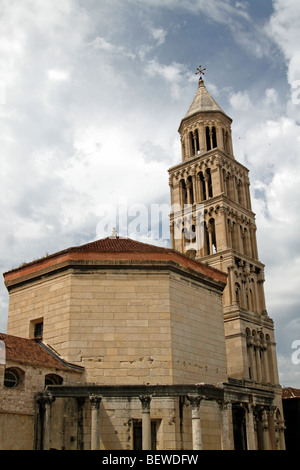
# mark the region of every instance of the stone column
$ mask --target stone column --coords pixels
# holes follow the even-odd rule
[[[260,344],[259,340],[256,339],[254,343],[254,347],[256,358],[256,363],[257,377],[257,381],[260,382],[262,381],[261,367],[260,348]]]
[[[139,396],[140,400],[142,404],[142,450],[151,450],[152,445],[151,444],[151,421],[150,410],[151,396]]]
[[[193,201],[195,205],[198,201],[197,190],[196,173],[194,172],[192,176],[192,181],[193,197]]]
[[[183,161],[185,161],[186,157],[185,144],[185,140],[184,136],[181,135],[180,139],[181,141],[182,157]]]
[[[268,419],[266,411],[264,410],[262,417],[263,435],[263,442],[264,450],[270,450],[269,435]]]
[[[285,426],[284,421],[281,421],[277,424],[279,424],[279,442],[280,450],[286,450],[285,442],[285,438],[284,434]]]
[[[212,228],[209,224],[207,227],[209,238],[209,254],[212,255],[213,253],[213,247],[212,232]]]
[[[100,405],[102,397],[100,396],[90,396],[91,410],[91,450],[100,450]]]
[[[255,437],[255,432],[254,419],[253,410],[254,406],[251,404],[247,404],[249,405],[245,406],[246,412],[246,425],[247,445],[247,450],[256,450]]]
[[[207,174],[205,172],[204,177],[205,186],[206,196],[206,200],[210,199],[209,198],[209,186],[208,182],[209,183]]]
[[[264,380],[266,383],[270,383],[269,367],[268,362],[268,349],[267,351],[268,346],[266,341],[264,341],[262,345],[263,362],[264,366]]]
[[[44,433],[43,446],[43,450],[48,450],[50,449],[51,437],[51,406],[52,404],[55,400],[55,398],[51,396],[46,396],[44,399],[44,408],[45,412],[44,419]]]
[[[205,128],[203,124],[201,124],[199,131],[199,137],[200,143],[199,141],[200,147],[200,152],[202,152],[206,151],[205,138]]]
[[[221,449],[224,450],[230,450],[231,446],[230,434],[229,419],[229,413],[231,413],[231,411],[232,407],[230,402],[223,401],[219,401],[219,405],[221,416],[221,427],[222,425],[221,434]]]
[[[238,305],[237,302],[235,288],[235,276],[234,271],[235,267],[233,265],[229,267],[229,283],[231,294],[231,305],[237,306]]]
[[[203,397],[195,396],[189,396],[187,397],[190,402],[192,406],[192,432],[193,446],[193,450],[202,450],[202,439],[201,430],[200,409],[200,405],[202,398]]]
[[[276,441],[275,422],[274,417],[276,409],[276,406],[271,406],[269,410],[267,410],[268,425],[269,429],[270,446],[271,450],[276,450]]]

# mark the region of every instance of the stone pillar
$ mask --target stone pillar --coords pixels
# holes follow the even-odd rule
[[[212,232],[212,228],[209,224],[207,227],[209,238],[209,254],[212,255],[213,253],[213,247]]]
[[[197,190],[197,180],[195,172],[194,172],[192,176],[192,183],[193,197],[193,201],[195,205],[198,201]]]
[[[263,435],[263,442],[264,450],[270,450],[269,433],[268,420],[266,411],[264,410],[262,417]]]
[[[231,412],[232,407],[230,402],[223,401],[219,401],[219,405],[221,416],[221,427],[222,425],[221,434],[221,449],[224,450],[230,450],[231,446],[230,433],[229,419],[229,415]]]
[[[200,405],[202,398],[203,397],[195,396],[188,396],[188,400],[189,400],[192,406],[192,432],[193,446],[193,450],[202,450],[202,439],[201,430],[200,409]]]
[[[44,431],[43,446],[43,450],[48,450],[50,449],[51,437],[51,406],[52,404],[55,400],[55,398],[51,396],[46,396],[44,399],[44,408],[45,412],[44,417]]]
[[[281,421],[277,424],[279,424],[279,444],[280,450],[286,450],[285,441],[285,437],[284,433],[285,427],[284,421]]]
[[[256,365],[257,377],[257,381],[260,382],[262,381],[261,366],[260,349],[260,345],[257,339],[256,338],[254,345],[255,354],[256,358]]]
[[[238,305],[237,302],[235,288],[235,276],[234,271],[235,267],[233,265],[229,267],[229,283],[231,294],[231,304],[236,306]]]
[[[205,138],[205,128],[203,124],[201,124],[201,126],[199,130],[200,147],[200,152],[202,152],[206,151]]]
[[[185,144],[185,140],[184,136],[181,135],[180,138],[181,142],[182,156],[182,160],[185,161],[186,157]]]
[[[100,450],[100,405],[102,397],[98,396],[90,396],[91,410],[91,450]]]
[[[151,450],[152,445],[151,440],[151,419],[150,410],[151,396],[140,396],[140,400],[142,405],[142,450]]]
[[[255,381],[256,379],[256,369],[254,365],[254,360],[253,355],[254,357],[253,344],[253,338],[252,336],[249,338],[247,338],[247,345],[248,351],[249,363],[251,374],[251,380]]]
[[[247,445],[247,450],[256,450],[255,437],[255,430],[254,421],[253,408],[254,408],[252,404],[249,404],[245,407],[246,411],[246,425]]]
[[[268,360],[268,346],[266,341],[264,341],[262,345],[263,362],[264,366],[264,379],[265,383],[270,383],[270,378]]]
[[[271,450],[276,450],[276,441],[275,422],[274,417],[276,409],[276,407],[275,406],[271,406],[269,410],[267,410],[268,425],[269,429],[270,446]]]
[[[207,174],[204,175],[205,186],[206,196],[206,200],[210,199],[209,198],[209,183]]]

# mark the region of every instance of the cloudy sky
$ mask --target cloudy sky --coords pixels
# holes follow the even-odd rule
[[[268,312],[275,322],[278,358],[281,384],[300,388],[300,365],[292,362],[292,354],[298,358],[296,346],[300,340],[300,258],[299,254],[300,146],[300,0],[56,0],[0,0],[0,127],[1,193],[0,269],[3,273],[21,264],[71,246],[85,243],[100,237],[99,225],[105,204],[132,206],[169,203],[168,168],[180,162],[180,143],[177,129],[197,90],[196,68],[200,64],[206,67],[205,83],[207,88],[233,121],[234,157],[250,169],[252,204],[257,217],[259,257],[266,266],[266,296]],[[0,331],[6,332],[8,296],[2,281],[0,288]],[[144,240],[165,245],[169,241],[153,239],[144,232]],[[125,228],[120,226],[120,235],[127,236]]]

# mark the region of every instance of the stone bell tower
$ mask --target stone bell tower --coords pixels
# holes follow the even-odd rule
[[[255,215],[251,208],[248,169],[236,160],[234,156],[231,133],[232,120],[215,101],[207,90],[202,78],[203,70],[199,68],[200,78],[196,94],[179,127],[182,151],[182,162],[169,169],[169,179],[171,198],[170,228],[172,243],[172,248],[224,272],[229,276],[223,299],[224,326],[225,330],[228,376],[232,378],[249,381],[254,387],[271,386],[280,395],[273,322],[267,314],[264,293],[264,265],[259,261],[256,238]]]

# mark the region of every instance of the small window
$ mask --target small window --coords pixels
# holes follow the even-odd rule
[[[59,375],[53,374],[47,374],[45,377],[45,386],[50,385],[61,385],[63,383],[63,379]]]
[[[4,387],[9,388],[16,388],[20,383],[21,379],[20,374],[16,369],[11,369],[11,368],[5,370],[4,379]]]
[[[34,325],[34,338],[42,338],[43,334],[43,322],[39,322]]]

